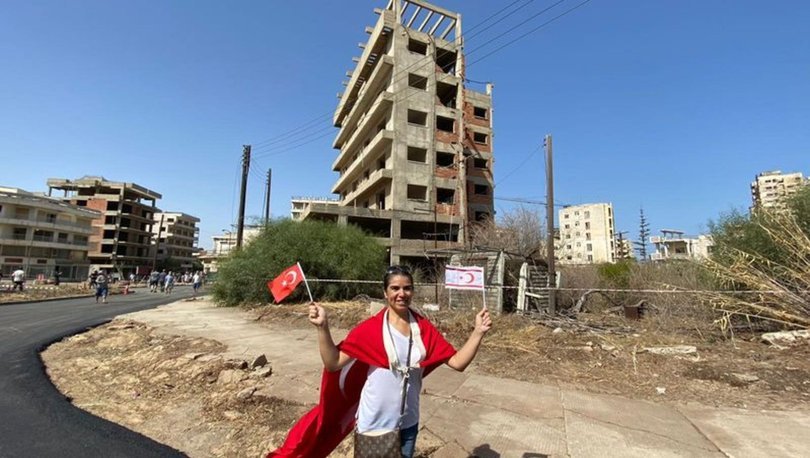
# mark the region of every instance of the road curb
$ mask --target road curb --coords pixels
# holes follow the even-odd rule
[[[85,295],[66,296],[47,298],[41,299],[19,300],[21,301],[4,302],[0,303],[0,307],[10,305],[15,305],[33,303],[44,302],[48,302],[62,300],[85,298],[90,298],[95,297],[95,293],[89,293]],[[109,292],[109,296],[120,295],[124,295],[124,293],[117,291],[113,292]],[[127,294],[135,294],[136,291],[129,290],[131,291]]]

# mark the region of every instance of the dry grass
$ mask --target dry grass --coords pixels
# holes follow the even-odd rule
[[[724,317],[718,322],[723,326],[729,326],[732,317],[741,317],[747,320],[764,320],[795,328],[810,328],[810,237],[802,230],[795,217],[791,213],[768,214],[767,224],[759,223],[774,243],[782,248],[787,257],[780,264],[755,254],[740,250],[731,250],[731,262],[723,264],[710,260],[705,263],[709,269],[722,279],[726,286],[743,290],[745,294],[728,294],[718,293],[709,295],[713,306],[724,313]]]
[[[583,313],[574,320],[545,320],[513,314],[505,314],[493,317],[494,324],[473,364],[474,370],[491,375],[542,384],[558,384],[585,391],[623,395],[632,398],[660,401],[699,402],[709,405],[760,408],[791,408],[807,405],[810,399],[810,344],[806,343],[789,351],[779,351],[755,340],[756,334],[741,332],[734,341],[725,338],[716,325],[702,323],[698,329],[694,327],[695,320],[670,310],[670,316],[654,309],[641,321],[628,320],[615,314]],[[465,342],[471,332],[476,308],[445,308],[437,312],[423,312],[456,348]],[[348,329],[368,316],[368,304],[359,302],[325,303],[333,327]],[[270,306],[272,314],[261,308],[255,311],[267,321],[293,327],[312,328],[306,318],[306,305]],[[695,345],[699,354],[684,358],[655,355],[643,351],[646,346]],[[761,380],[753,384],[740,384],[735,373],[755,374]],[[657,387],[666,387],[666,396],[657,395]]]

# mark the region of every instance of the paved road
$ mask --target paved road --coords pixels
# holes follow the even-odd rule
[[[108,305],[96,304],[93,298],[68,299],[56,301],[0,306],[0,384],[0,457],[175,457],[184,455],[180,452],[118,425],[94,416],[74,407],[53,387],[45,373],[39,355],[41,349],[65,336],[74,334],[109,321],[117,315],[156,307],[191,295],[190,287],[178,287],[172,295],[153,294],[140,290],[135,294],[124,296],[110,296]]]

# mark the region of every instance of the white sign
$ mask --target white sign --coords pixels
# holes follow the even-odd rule
[[[476,290],[484,290],[484,271],[483,267],[446,266],[445,275],[445,286],[449,289]]]

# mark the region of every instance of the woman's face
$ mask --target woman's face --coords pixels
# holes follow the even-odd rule
[[[393,308],[396,311],[406,311],[411,302],[413,294],[413,285],[411,281],[407,276],[401,275],[394,275],[389,279],[389,283],[385,290],[385,294],[389,307]]]

